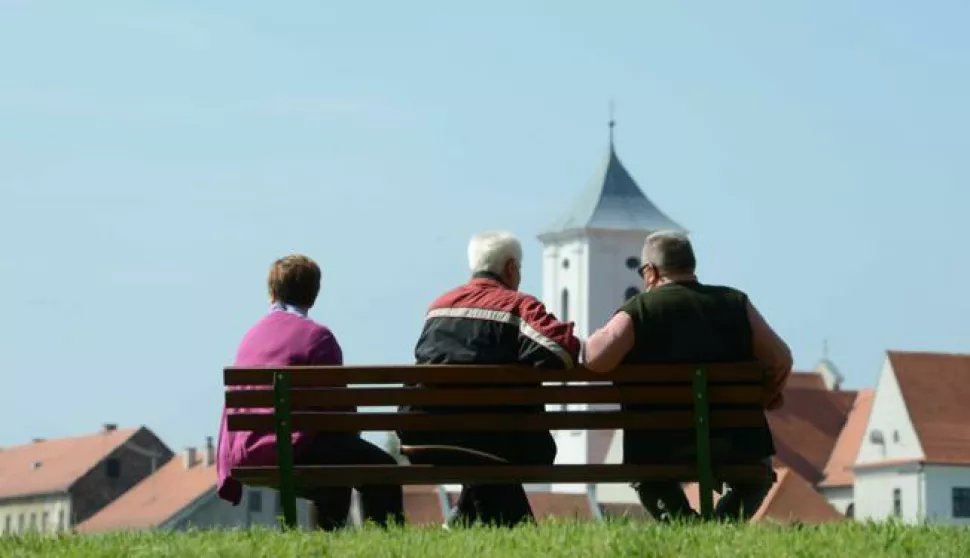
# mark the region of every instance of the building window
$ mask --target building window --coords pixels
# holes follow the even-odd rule
[[[45,532],[49,530],[49,512],[43,511],[41,518],[41,530]]]
[[[8,515],[6,515],[4,521],[4,533],[10,533],[12,529],[12,516]]]
[[[635,270],[640,267],[640,262],[639,258],[634,257],[630,257],[626,260],[625,264],[628,269]]]
[[[33,531],[34,530],[36,530],[37,526],[37,518],[36,513],[30,513],[29,520],[29,529]]]
[[[561,295],[561,320],[565,322],[569,320],[568,316],[569,314],[568,310],[569,306],[569,294],[567,289],[563,289]]]
[[[970,488],[966,487],[954,487],[952,490],[952,514],[953,518],[970,518]]]
[[[21,514],[18,515],[18,532],[23,532],[25,528],[25,515],[21,513]]]
[[[570,263],[568,259],[563,259],[562,262],[562,268],[564,269],[568,269],[570,265]]]
[[[846,509],[845,516],[845,517],[850,518],[854,518],[854,503],[849,503]]]
[[[247,502],[248,511],[252,513],[260,513],[262,510],[262,493],[257,489],[248,491],[248,504]]]
[[[902,506],[901,489],[897,488],[893,490],[893,515],[896,517],[902,517]]]
[[[120,477],[120,470],[121,464],[119,458],[110,458],[105,461],[105,468],[106,476],[112,479],[116,479]]]
[[[625,290],[624,296],[624,302],[640,294],[640,290],[635,287],[630,287]]]
[[[58,513],[57,530],[62,532],[65,528],[64,521],[64,511],[59,509]]]

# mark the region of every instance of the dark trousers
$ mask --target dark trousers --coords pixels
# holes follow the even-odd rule
[[[397,463],[395,459],[376,445],[356,436],[317,436],[310,447],[296,458],[297,465],[393,465]],[[352,487],[360,494],[362,518],[382,526],[392,523],[404,524],[402,487],[398,485],[365,485]],[[351,487],[316,487],[298,490],[298,495],[312,502],[317,512],[316,527],[330,532],[346,526],[351,504]]]
[[[535,518],[525,491],[521,484],[476,484],[463,486],[454,513],[447,521],[451,524],[468,525],[478,522],[488,525],[511,527],[524,522],[535,523]],[[422,449],[409,454],[410,461],[415,465],[460,466],[494,465],[505,463],[503,461],[459,450]]]
[[[687,521],[699,519],[699,515],[690,505],[680,481],[647,481],[633,484],[643,506],[656,521]],[[717,521],[747,521],[755,514],[762,504],[773,483],[773,471],[770,458],[763,460],[765,474],[762,480],[728,484],[728,489],[720,498],[715,506],[713,519]]]

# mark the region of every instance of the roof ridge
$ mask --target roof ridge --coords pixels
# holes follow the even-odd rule
[[[23,448],[28,448],[36,446],[40,443],[49,444],[65,441],[75,441],[102,436],[108,436],[120,434],[130,431],[134,433],[141,427],[130,427],[128,428],[120,428],[108,431],[102,430],[96,432],[57,437],[36,437],[29,441],[14,445],[6,446],[0,449],[7,451],[17,450]]]
[[[893,355],[906,356],[928,356],[951,357],[963,357],[970,358],[970,352],[953,352],[941,351],[919,350],[909,350],[887,349],[887,354],[891,356]]]

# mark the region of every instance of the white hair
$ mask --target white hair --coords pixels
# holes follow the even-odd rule
[[[661,230],[651,234],[646,238],[642,254],[643,264],[650,264],[662,271],[670,273],[694,273],[696,266],[696,258],[690,240],[687,235],[679,231],[669,230]]]
[[[489,231],[474,235],[471,239],[468,246],[468,258],[470,270],[474,273],[481,272],[501,273],[508,261],[513,259],[521,264],[522,258],[522,249],[520,241],[511,233],[504,231]]]

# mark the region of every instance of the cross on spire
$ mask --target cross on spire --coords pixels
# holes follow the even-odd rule
[[[612,99],[609,104],[609,120],[608,124],[609,128],[609,136],[610,146],[612,150],[614,142],[614,136],[615,118],[614,120],[615,105]]]

